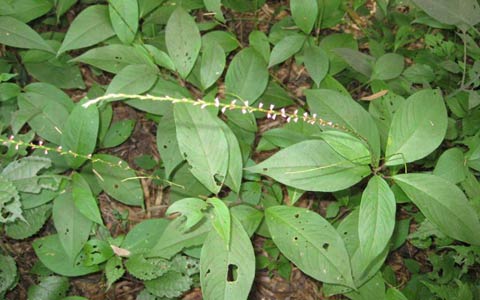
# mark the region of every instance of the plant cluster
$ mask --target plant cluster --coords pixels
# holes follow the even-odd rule
[[[0,219],[3,237],[0,244],[0,298],[18,295],[19,274],[11,241],[23,240],[31,244],[38,260],[30,271],[38,281],[28,287],[28,300],[82,300],[84,295],[69,296],[70,278],[103,272],[105,289],[110,289],[119,279],[136,280],[144,286],[136,300],[177,299],[194,287],[200,287],[204,300],[248,299],[258,269],[289,279],[293,266],[320,283],[324,296],[340,295],[353,300],[479,299],[478,264],[480,260],[480,97],[477,90],[480,85],[479,6],[477,0],[350,0],[292,0],[283,2],[216,0],[1,0],[0,5],[0,42],[3,46],[0,61]],[[145,208],[145,183],[144,178],[166,195],[168,206],[164,216],[145,219],[123,235],[114,234],[99,208],[100,195],[127,206]],[[139,120],[115,118],[115,110],[126,105],[142,113],[146,121],[156,124],[156,155],[138,156],[133,163],[113,154],[115,148],[129,141]],[[128,225],[128,213],[116,216]],[[391,261],[393,257],[401,258],[400,268]],[[253,239],[262,242],[254,250]],[[81,99],[71,100],[81,90]],[[402,252],[419,253],[420,258]]]

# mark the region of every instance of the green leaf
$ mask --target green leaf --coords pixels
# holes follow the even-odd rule
[[[273,240],[275,244],[286,257],[305,273],[322,282],[338,284],[354,288],[355,286],[352,277],[349,257],[344,242],[340,236],[330,223],[314,212],[302,208],[281,206],[272,206],[267,209],[265,213],[265,218]]]
[[[114,93],[135,94],[139,94],[143,93],[147,91],[154,85],[158,78],[157,74],[157,70],[153,67],[149,65],[129,65],[121,70],[112,80],[110,84],[107,89],[106,94]],[[143,76],[139,76],[140,73]]]
[[[88,239],[92,225],[92,222],[83,215],[76,207],[71,193],[67,191],[54,199],[53,206],[52,215],[55,227],[58,233],[58,237],[66,253],[70,258],[71,262],[75,259],[85,244]]]
[[[81,105],[77,105],[73,110],[66,122],[64,131],[62,135],[62,140],[61,144],[64,148],[65,151],[71,151],[82,156],[75,156],[69,155],[65,156],[66,161],[72,169],[77,169],[87,160],[86,156],[92,154],[96,147],[97,138],[99,130],[99,123],[100,121],[98,108],[94,105],[92,105],[87,108],[82,107]]]
[[[165,38],[167,50],[175,65],[178,72],[182,78],[186,78],[193,68],[199,54],[202,42],[198,28],[194,20],[182,7],[178,7],[171,15],[167,23],[165,31]]]
[[[248,205],[237,205],[239,206],[234,206],[230,209],[233,217],[239,220],[247,234],[251,237],[257,229],[263,220],[263,213],[259,210]]]
[[[442,153],[443,154],[439,157],[434,170],[433,169],[433,174],[437,176],[441,177],[449,181],[454,184],[457,184],[464,181],[467,175],[467,169],[465,165],[465,158],[464,154],[460,148],[451,148]]]
[[[161,237],[145,257],[160,257],[169,259],[174,255],[186,248],[203,244],[207,234],[212,230],[210,221],[205,220],[199,223],[190,230],[188,231],[184,231],[184,226],[182,218],[177,218],[168,225]]]
[[[413,0],[413,2],[426,12],[429,15],[435,19],[445,24],[458,26],[465,24],[473,26],[480,22],[480,8],[478,2],[475,0]]]
[[[465,195],[457,186],[442,178],[434,175],[422,174],[402,174],[392,177],[395,181],[420,210],[430,222],[434,224],[445,234],[455,239],[475,245],[480,245],[480,240],[477,233],[480,232],[480,223],[474,209],[468,201]]]
[[[302,48],[306,39],[305,35],[296,34],[292,35],[289,35],[285,37],[276,44],[272,50],[269,61],[268,68],[283,62],[297,53]]]
[[[13,1],[2,1],[2,15],[7,15],[13,17],[18,20],[27,23],[35,19],[44,15],[50,11],[53,6],[51,1],[47,0],[15,0]]]
[[[8,237],[15,239],[25,239],[32,236],[40,230],[49,218],[51,214],[51,205],[47,204],[30,209],[23,210],[23,216],[26,221],[18,219],[11,223],[7,223],[5,227],[5,232]]]
[[[225,52],[228,53],[238,48],[240,44],[235,35],[229,32],[225,31],[215,30],[217,31],[211,31],[207,33],[202,36],[202,45],[206,45],[215,42],[221,45]]]
[[[78,173],[74,173],[71,178],[72,178],[72,195],[74,203],[79,212],[84,216],[90,220],[100,225],[103,225],[101,214],[96,200],[93,194],[87,181],[82,175]]]
[[[138,206],[143,206],[143,191],[140,183],[135,173],[132,169],[128,168],[128,164],[120,158],[106,154],[97,154],[93,156],[93,168],[96,172],[98,181],[99,184],[106,193],[121,202],[127,205]]]
[[[121,120],[112,124],[109,128],[102,142],[102,148],[108,148],[115,147],[123,143],[129,138],[133,131],[136,123],[135,120],[129,119],[124,119],[126,120]]]
[[[388,289],[386,293],[386,297],[385,300],[408,300],[399,290],[393,287],[392,287]]]
[[[321,48],[314,45],[310,45],[304,48],[304,63],[306,67],[309,74],[317,86],[318,87],[327,74],[329,69],[329,59],[327,53]]]
[[[243,162],[242,155],[239,143],[234,133],[230,128],[230,127],[220,120],[216,123],[218,123],[222,129],[225,135],[227,141],[228,147],[228,167],[226,176],[225,180],[225,184],[234,192],[239,193],[242,181],[243,169]]]
[[[18,219],[21,221],[25,221],[22,215],[22,212],[20,198],[17,190],[13,183],[7,178],[0,174],[0,223],[12,222]]]
[[[418,92],[409,97],[399,109],[394,114],[387,142],[386,151],[387,160],[386,164],[390,166],[412,162],[420,159],[426,156],[436,149],[441,144],[446,133],[448,122],[447,111],[443,100],[440,91],[427,89]]]
[[[401,75],[404,68],[404,57],[398,54],[394,53],[388,53],[380,57],[375,63],[373,70],[372,76],[372,80],[376,79],[381,80],[390,80],[396,78]]]
[[[249,38],[249,45],[259,53],[264,58],[266,62],[268,62],[270,58],[270,44],[268,38],[264,32],[257,30],[255,30],[250,33]]]
[[[206,110],[199,107],[188,104],[179,103],[174,106],[174,116],[175,120],[178,145],[181,153],[191,167],[190,171],[202,184],[215,194],[219,192],[226,177],[228,164],[228,144],[224,133],[216,118]]]
[[[290,9],[294,20],[297,25],[301,30],[307,34],[310,34],[317,19],[318,9],[317,0],[290,0]]]
[[[326,51],[330,61],[330,67],[329,72],[332,76],[338,73],[344,69],[348,65],[339,55],[335,53],[335,49],[340,48],[349,48],[355,50],[359,49],[356,41],[352,34],[329,34],[321,39],[319,46]]]
[[[225,19],[222,12],[221,7],[221,0],[203,0],[204,3],[207,10],[213,12],[216,19],[220,21],[221,22],[225,22]]]
[[[55,0],[55,8],[57,16],[57,20],[75,4],[78,0]]]
[[[125,264],[128,272],[135,277],[141,280],[151,280],[157,278],[161,276],[170,270],[170,261],[164,259],[158,258],[151,258],[147,259],[140,255],[134,255],[129,257]]]
[[[168,54],[154,46],[146,44],[147,45],[143,45],[153,59],[155,64],[156,64],[169,70],[174,71],[176,70],[173,62]]]
[[[8,46],[20,48],[32,49],[36,49],[43,50],[49,52],[54,53],[54,51],[46,41],[42,37],[26,24],[12,17],[8,16],[0,16],[0,43]]]
[[[334,150],[339,154],[348,160],[355,163],[359,164],[368,165],[371,161],[371,154],[364,142],[363,142],[358,138],[352,135],[345,132],[339,131],[325,131],[321,133],[320,132],[319,137],[323,140]]]
[[[369,78],[371,77],[373,70],[373,65],[375,60],[373,57],[353,49],[347,48],[338,48],[334,49],[334,53],[339,56],[347,63],[356,71],[365,76]]]
[[[264,60],[253,48],[246,48],[235,55],[228,68],[225,79],[226,90],[233,95],[240,97],[241,99],[252,103],[262,95],[266,88],[268,83],[269,75],[266,62]]]
[[[395,218],[396,204],[394,195],[386,181],[378,176],[374,176],[369,181],[367,186],[362,195],[358,228],[358,233],[360,245],[360,250],[367,262],[372,262],[381,254],[387,246],[390,239],[393,233],[395,225]]]
[[[0,296],[3,296],[5,292],[14,287],[15,283],[17,279],[17,269],[15,261],[12,257],[8,256],[0,255]]]
[[[352,186],[370,173],[370,168],[365,165],[358,165],[346,159],[332,149],[326,142],[319,140],[308,140],[291,146],[281,150],[268,159],[253,167],[247,168],[249,172],[260,173],[269,176],[282,183],[300,189],[310,191],[323,191],[327,192],[342,190]]]
[[[94,45],[105,40],[115,34],[110,23],[107,6],[103,5],[92,5],[83,10],[74,20],[71,24],[66,34],[63,42],[57,54],[60,54],[70,50],[82,48]]]
[[[224,51],[222,47],[217,43],[211,43],[204,46],[203,53],[201,61],[200,74],[201,83],[204,90],[208,89],[209,87],[213,85],[216,81],[222,74],[226,63],[226,59]]]
[[[212,224],[214,228],[220,236],[224,242],[227,250],[228,250],[230,246],[231,234],[231,218],[229,209],[223,201],[217,198],[209,198],[206,202],[213,206],[214,217],[212,221]]]
[[[85,260],[84,265],[87,266],[98,265],[106,261],[113,256],[114,256],[114,252],[111,246],[108,242],[94,238],[88,240],[84,247],[82,251],[85,256]]]
[[[88,64],[111,73],[118,73],[123,69],[129,65],[148,65],[152,63],[148,58],[135,48],[131,46],[115,44],[94,48],[72,59],[73,62],[80,62]]]
[[[204,217],[204,213],[203,211],[207,209],[208,205],[204,200],[197,198],[186,198],[181,200],[177,201],[170,205],[165,214],[170,215],[175,213],[179,213],[184,216],[186,220],[184,225],[185,227],[185,232],[200,222]]]
[[[169,298],[178,297],[182,295],[185,291],[189,290],[193,282],[190,277],[180,272],[174,271],[170,271],[162,276],[153,280],[148,280],[144,282],[146,289],[151,293],[159,297],[165,297]]]
[[[115,32],[118,37],[123,43],[128,44],[132,43],[134,39],[138,29],[139,19],[139,8],[137,0],[110,0],[108,5],[110,19],[112,26]]]
[[[345,294],[349,299],[354,300],[360,300],[381,299],[385,299],[385,285],[383,277],[381,272],[377,272],[377,274],[369,280],[356,291],[348,292],[350,293]]]
[[[112,285],[115,282],[123,276],[125,272],[125,270],[122,263],[122,259],[118,256],[114,256],[108,260],[105,266],[105,273],[107,280],[107,289],[109,289]]]
[[[232,218],[232,236],[230,248],[227,248],[223,239],[216,231],[211,231],[206,240],[202,248],[200,260],[200,279],[203,296],[207,300],[234,299],[238,300],[247,299],[255,276],[255,259],[253,247],[249,237],[238,220]]]
[[[33,247],[37,256],[46,267],[54,272],[64,276],[79,276],[96,272],[99,270],[99,266],[93,266],[87,267],[83,265],[84,259],[82,255],[73,260],[71,258],[65,251],[61,243],[57,234],[51,235],[38,239],[33,242]]]
[[[170,222],[166,219],[147,219],[136,225],[128,233],[123,241],[121,247],[129,251],[133,255],[138,254],[142,254],[148,252],[155,246],[167,227]]]
[[[170,178],[171,175],[175,168],[179,166],[184,159],[181,154],[178,144],[176,133],[176,129],[174,117],[173,113],[170,109],[169,111],[165,113],[158,123],[156,140],[157,148],[160,154],[163,163],[165,168],[165,174],[166,178]]]
[[[66,295],[69,288],[69,283],[68,279],[64,277],[54,276],[43,277],[38,285],[33,285],[28,288],[28,299],[43,300],[59,300],[63,299]]]

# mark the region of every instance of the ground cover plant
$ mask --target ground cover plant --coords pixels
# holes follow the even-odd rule
[[[475,0],[344,0],[236,1],[222,0],[1,0],[0,5],[0,203],[0,299],[136,299],[140,300],[171,299],[410,299],[479,299],[480,225],[480,95],[479,3]]]

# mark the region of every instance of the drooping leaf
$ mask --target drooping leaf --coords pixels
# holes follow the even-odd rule
[[[203,89],[205,90],[215,83],[215,82],[222,74],[225,67],[226,60],[225,53],[222,47],[217,43],[211,43],[204,46],[200,70],[200,77]]]
[[[370,168],[366,165],[362,165],[354,163],[346,159],[332,149],[326,142],[319,140],[308,140],[291,146],[281,150],[268,159],[253,167],[247,168],[248,171],[267,175],[280,182],[287,185],[304,190],[313,191],[338,191],[349,187],[358,182],[370,173]]]
[[[413,2],[426,12],[429,15],[435,19],[445,24],[454,25],[459,26],[465,24],[473,26],[480,22],[480,6],[476,0],[413,0]]]
[[[110,23],[107,6],[103,5],[92,5],[83,10],[74,20],[71,24],[66,34],[63,42],[57,54],[60,54],[67,51],[86,47],[94,45],[114,35],[115,33]]]
[[[447,129],[448,118],[444,102],[439,90],[431,90],[427,89],[418,92],[409,97],[406,101],[394,114],[387,142],[386,151],[387,165],[397,165],[412,162],[420,159],[426,156],[436,149],[443,140]]]
[[[92,221],[100,225],[104,225],[103,224],[100,211],[96,200],[93,194],[87,181],[82,175],[78,173],[74,173],[71,178],[72,178],[72,195],[74,203],[79,212],[87,218]]]
[[[268,66],[269,68],[273,66],[283,62],[301,50],[306,39],[305,35],[294,34],[296,35],[289,35],[285,37],[276,44],[273,48],[271,53],[269,62]]]
[[[249,237],[238,220],[232,218],[232,238],[230,248],[227,248],[223,239],[216,230],[211,231],[203,245],[200,260],[200,280],[203,294],[206,300],[224,300],[231,299],[246,300],[251,288],[255,274],[255,261],[253,248]]]
[[[333,283],[343,285],[349,287],[355,287],[352,277],[352,272],[350,264],[350,260],[344,242],[340,236],[330,223],[314,212],[302,208],[282,206],[272,206],[267,209],[265,213],[265,218],[273,240],[275,244],[285,256],[305,273],[318,280],[328,283]]]
[[[309,74],[317,86],[318,87],[327,74],[329,70],[329,59],[327,53],[320,47],[314,45],[310,45],[304,48],[304,63],[306,67]]]
[[[178,72],[182,78],[186,78],[193,68],[198,56],[201,46],[201,39],[199,30],[193,18],[182,8],[178,7],[171,15],[167,23],[165,34],[166,45],[168,52],[174,63]]]
[[[475,211],[464,194],[457,186],[442,178],[434,175],[424,174],[400,174],[393,177],[395,181],[412,201],[416,205],[429,221],[436,225],[443,233],[455,239],[475,245],[480,245],[480,239],[477,234],[480,230],[480,223]]]
[[[38,285],[33,285],[28,288],[28,299],[49,300],[62,300],[66,295],[69,288],[69,284],[68,279],[64,277],[54,276],[43,277]]]
[[[133,170],[129,168],[127,169],[128,164],[124,161],[117,157],[105,154],[95,154],[92,159],[93,163],[93,168],[95,171],[97,176],[97,180],[99,184],[105,192],[117,200],[125,204],[135,206],[143,206],[143,191],[141,185],[137,176]]]
[[[372,79],[385,80],[390,80],[400,76],[404,68],[404,59],[401,55],[394,53],[388,53],[377,59],[373,68]]]
[[[185,227],[186,231],[194,226],[204,218],[204,214],[203,211],[208,207],[207,203],[203,200],[198,198],[187,198],[177,201],[170,205],[165,214],[170,215],[174,213],[179,213],[186,218]]]
[[[178,103],[174,107],[174,115],[176,127],[176,134],[180,152],[187,161],[191,168],[190,170],[195,177],[213,193],[219,192],[227,174],[228,162],[228,144],[224,133],[222,129],[218,124],[216,119],[208,111],[194,105]],[[213,154],[223,154],[218,156]]]
[[[365,260],[368,262],[374,261],[375,258],[382,253],[387,246],[393,232],[395,225],[395,216],[396,204],[394,195],[386,181],[379,176],[375,176],[370,179],[366,188],[363,192],[360,207],[360,214],[358,228],[360,248]]]
[[[35,49],[43,50],[49,52],[53,53],[54,51],[51,47],[42,37],[26,24],[12,17],[8,16],[0,16],[0,43],[8,46],[20,48]]]
[[[132,43],[134,39],[138,29],[139,21],[139,8],[137,0],[110,0],[108,5],[110,19],[112,26],[115,32],[118,37],[123,43],[128,44]]]
[[[25,239],[33,235],[39,231],[51,215],[51,205],[45,204],[34,208],[23,210],[22,214],[25,220],[18,219],[13,222],[6,224],[5,228],[5,232],[8,237],[15,239]]]
[[[307,34],[311,34],[310,33],[317,19],[318,9],[317,0],[291,0],[290,3],[290,7],[293,19],[297,25],[301,30]]]

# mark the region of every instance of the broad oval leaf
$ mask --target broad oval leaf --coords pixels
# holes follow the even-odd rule
[[[331,192],[345,189],[355,184],[370,173],[370,168],[365,165],[360,165],[352,162],[346,159],[332,149],[326,142],[319,140],[310,140],[301,142],[281,150],[268,159],[253,167],[247,168],[248,171],[263,174],[269,176],[282,183],[296,188],[308,191],[318,191]]]
[[[246,48],[238,53],[231,62],[227,71],[225,79],[226,90],[231,94],[235,95],[246,101],[252,103],[262,95],[266,88],[269,80],[269,75],[266,62],[254,49]]]
[[[394,53],[388,53],[380,57],[379,57],[374,66],[372,75],[372,79],[385,80],[390,80],[400,76],[404,68],[404,59],[401,55]]]
[[[79,173],[74,173],[71,178],[72,178],[72,194],[74,203],[79,212],[83,214],[87,218],[92,221],[100,225],[104,225],[103,224],[100,211],[96,200],[92,193],[89,185],[85,178]]]
[[[61,144],[65,151],[71,151],[81,156],[71,155],[66,155],[65,160],[72,169],[77,169],[87,160],[87,156],[92,154],[95,150],[100,123],[99,113],[98,108],[94,105],[85,108],[78,104],[73,110],[66,122],[64,131],[61,137]]]
[[[232,218],[232,236],[230,248],[227,248],[221,236],[214,230],[211,231],[204,243],[201,251],[200,264],[200,280],[202,289],[202,293],[206,300],[226,300],[233,299],[240,300],[247,299],[255,276],[255,256],[251,241],[241,224],[236,218]],[[229,278],[229,274],[233,274],[233,278]]]
[[[138,206],[143,206],[143,190],[135,172],[129,168],[127,163],[121,159],[117,157],[105,154],[95,154],[92,159],[93,167],[97,176],[97,180],[99,184],[106,193],[121,202],[127,205]]]
[[[130,44],[134,39],[138,29],[139,19],[139,8],[137,0],[109,0],[109,14],[112,26],[116,34],[121,41],[126,44]]]
[[[249,38],[249,45],[259,53],[264,58],[266,62],[268,62],[270,57],[270,44],[268,38],[264,32],[257,30],[255,30],[250,33]]]
[[[171,15],[167,23],[166,28],[165,37],[167,50],[175,65],[178,72],[182,78],[186,78],[193,68],[198,56],[201,46],[201,37],[197,26],[193,18],[180,6],[171,14]]]
[[[289,35],[285,37],[276,44],[272,50],[270,57],[268,68],[283,62],[294,55],[301,50],[306,39],[306,36],[297,34]]]
[[[157,70],[153,67],[149,65],[145,65],[129,65],[120,71],[112,80],[110,84],[107,89],[106,94],[115,93],[135,94],[139,94],[143,93],[147,91],[154,85],[158,78],[157,74]]]
[[[348,133],[340,131],[325,131],[317,135],[323,140],[334,150],[339,154],[348,160],[355,163],[362,164],[366,165],[370,163],[371,159],[371,154],[368,148],[363,141],[356,137]]]
[[[227,174],[228,162],[228,144],[224,133],[214,116],[206,110],[190,104],[179,103],[174,105],[174,115],[176,127],[176,133],[180,151],[191,167],[191,172],[205,187],[215,194],[219,192]]]
[[[316,20],[317,20],[317,16],[319,11],[318,8],[317,0],[290,0],[290,7],[292,15],[295,22],[300,29],[307,34],[310,34],[311,30],[312,30]]]
[[[445,136],[448,123],[447,111],[443,99],[438,90],[430,90],[426,89],[418,92],[409,97],[403,104],[394,114],[387,142],[386,150],[387,166],[398,165],[415,161],[427,156],[439,146]]]
[[[31,285],[28,289],[28,299],[45,300],[53,300],[63,299],[66,295],[69,288],[69,283],[68,279],[64,277],[54,276],[46,276],[48,277],[43,277],[38,285]]]
[[[266,221],[274,242],[284,255],[306,274],[322,282],[337,284],[355,288],[350,265],[350,260],[344,242],[341,237],[332,225],[318,214],[309,210],[302,208],[282,206],[272,206],[267,209],[265,213]]]
[[[0,43],[8,46],[20,48],[32,49],[36,49],[43,50],[49,52],[54,53],[54,51],[48,43],[36,32],[26,24],[12,17],[8,16],[0,16]]]
[[[371,77],[373,70],[373,66],[375,59],[371,56],[363,53],[357,50],[348,48],[334,48],[334,53],[339,56],[347,63],[356,71],[365,76],[369,78]]]
[[[51,214],[51,204],[46,204],[33,208],[29,209],[25,209],[21,212],[25,220],[19,219],[15,220],[14,222],[10,222],[5,225],[5,232],[8,237],[15,239],[25,239],[33,235],[38,232],[49,218]],[[27,222],[24,221],[27,220]]]
[[[403,174],[392,177],[395,181],[426,217],[430,221],[434,224],[445,234],[455,239],[475,245],[480,245],[480,239],[478,234],[480,231],[480,223],[474,208],[471,205],[464,194],[457,186],[442,178],[434,175],[424,174]]]
[[[69,50],[82,48],[94,45],[114,35],[115,34],[110,23],[107,6],[103,5],[93,5],[83,10],[74,20],[71,24],[66,34],[63,42],[57,54],[60,54]]]
[[[460,148],[451,148],[442,153],[442,155],[438,158],[434,171],[433,169],[433,174],[448,180],[454,184],[457,184],[462,182],[466,179],[467,175],[467,168],[465,165],[465,156],[463,152]]]
[[[130,230],[121,244],[121,248],[122,248],[130,252],[131,255],[138,254],[143,254],[149,252],[152,248],[158,241],[167,227],[169,225],[170,221],[166,219],[158,219],[147,219],[136,225]]]
[[[323,49],[315,45],[311,45],[304,48],[304,63],[306,67],[308,72],[317,86],[318,87],[327,74],[329,70],[329,59],[327,53]]]
[[[202,86],[205,90],[215,83],[215,82],[222,74],[225,67],[226,60],[225,53],[222,47],[217,43],[213,42],[204,46],[203,54],[201,59],[200,76]]]
[[[358,228],[360,248],[364,258],[368,262],[372,262],[382,253],[387,246],[395,226],[395,218],[396,204],[394,195],[386,181],[378,176],[374,176],[369,181],[367,186],[362,195]]]

